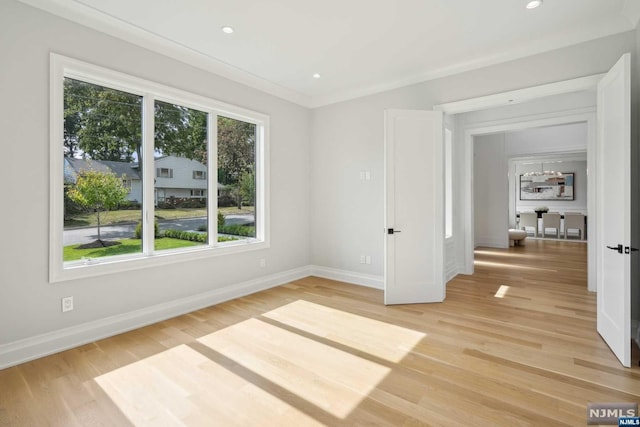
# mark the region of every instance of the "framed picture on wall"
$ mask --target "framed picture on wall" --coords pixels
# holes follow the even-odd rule
[[[520,175],[520,200],[549,200],[553,201],[574,200],[574,173],[561,173],[548,173],[526,174]]]

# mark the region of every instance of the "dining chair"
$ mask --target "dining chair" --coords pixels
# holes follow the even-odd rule
[[[558,213],[542,213],[542,228],[541,233],[542,237],[545,237],[547,229],[555,229],[556,238],[560,238],[561,220],[561,215]]]
[[[527,228],[533,228],[533,237],[537,237],[538,233],[538,220],[536,212],[524,212],[520,214],[519,229],[524,229],[528,234]]]
[[[585,235],[584,231],[585,225],[585,215],[581,213],[569,212],[565,212],[564,217],[564,238],[567,239],[568,237],[568,230],[577,230],[579,239],[584,241]]]

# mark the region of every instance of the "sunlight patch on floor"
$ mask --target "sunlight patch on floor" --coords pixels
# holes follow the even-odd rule
[[[100,376],[95,379],[126,417],[136,426],[145,425],[181,426],[190,425],[284,425],[317,426],[323,425],[306,414],[249,382],[186,345],[181,345]]]
[[[318,411],[335,419],[345,419],[377,386],[391,371],[390,367],[353,354],[363,352],[392,363],[400,362],[426,335],[422,333],[303,300],[299,300],[263,314],[270,321],[252,318],[199,338],[193,345],[180,345],[95,378],[97,382],[134,425],[210,425],[211,421],[218,425],[322,425],[311,414]]]
[[[367,353],[391,362],[400,362],[426,334],[409,329],[317,304],[302,300],[299,300],[264,314],[263,316],[312,334]]]
[[[341,418],[346,417],[375,386],[390,372],[389,368],[326,345],[256,319],[250,319],[245,321],[198,339],[202,343],[270,381],[302,398],[329,413]]]
[[[475,251],[474,249],[474,254],[479,255],[500,257],[509,258],[522,258],[526,257],[526,254],[511,252],[513,251],[505,251],[501,252],[495,251],[490,251],[478,249],[476,249]]]
[[[509,269],[517,269],[522,270],[541,271],[554,272],[558,270],[553,269],[549,269],[537,267],[533,267],[521,265],[488,261],[476,260],[474,262],[475,265],[498,268]]]
[[[504,298],[510,288],[509,286],[505,285],[501,285],[498,290],[495,294],[494,297],[499,298]]]

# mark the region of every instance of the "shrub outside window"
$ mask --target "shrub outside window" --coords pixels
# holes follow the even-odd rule
[[[251,111],[57,55],[51,54],[51,216],[50,281],[57,281],[97,275],[163,263],[263,248],[268,246],[267,154],[269,117]]]

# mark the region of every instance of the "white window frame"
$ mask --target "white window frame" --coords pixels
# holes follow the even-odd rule
[[[192,174],[193,179],[198,180],[205,180],[206,178],[206,172],[204,171],[198,170],[194,170]]]
[[[50,57],[50,246],[49,279],[51,283],[153,267],[170,263],[187,261],[269,248],[270,244],[269,193],[269,116],[188,92],[57,54],[51,52]],[[142,145],[143,159],[143,199],[142,204],[143,244],[142,253],[63,263],[63,243],[64,209],[63,198],[64,164],[62,152],[64,107],[63,101],[65,77],[71,78],[123,91],[143,97],[143,140]],[[154,182],[156,170],[154,163],[154,104],[156,100],[181,105],[208,113],[208,155],[207,176],[208,188],[217,188],[217,119],[219,115],[255,124],[256,128],[256,237],[221,243],[217,242],[217,197],[208,197],[208,227],[211,231],[208,244],[171,251],[154,252]]]
[[[190,189],[190,197],[201,198],[206,197],[206,190],[204,189]],[[201,194],[193,194],[196,193],[196,192]]]

